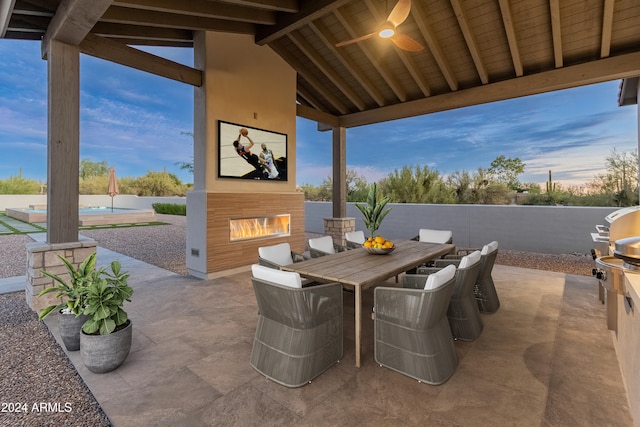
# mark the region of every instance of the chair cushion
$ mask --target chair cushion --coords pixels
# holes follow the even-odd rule
[[[459,265],[459,268],[464,268],[469,267],[476,264],[476,263],[480,261],[481,257],[481,252],[476,250],[470,254],[467,255],[463,257],[462,258]]]
[[[345,234],[345,240],[357,243],[362,244],[366,241],[365,240],[364,232],[360,230],[359,231],[347,232]]]
[[[484,255],[486,255],[493,252],[498,249],[498,243],[497,241],[493,241],[488,244],[483,246],[481,254]]]
[[[436,289],[451,280],[454,276],[457,268],[453,265],[449,265],[435,273],[429,275],[424,288],[426,290],[432,290]]]
[[[420,229],[419,232],[419,241],[423,242],[434,243],[438,243],[443,244],[449,242],[452,238],[452,231],[448,230],[421,229]]]
[[[302,281],[300,275],[295,272],[289,272],[278,270],[257,264],[252,264],[252,273],[255,278],[285,286],[288,286],[294,288],[302,288]]]
[[[259,254],[260,257],[281,266],[291,264],[294,262],[291,255],[291,249],[289,243],[284,243],[258,248]]]
[[[309,239],[309,246],[314,249],[315,249],[331,254],[335,253],[335,251],[332,236],[324,236],[319,238]]]

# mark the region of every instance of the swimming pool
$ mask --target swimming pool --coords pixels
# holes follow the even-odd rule
[[[139,209],[113,208],[113,213],[111,207],[79,207],[79,226],[106,225],[151,222],[156,221],[155,212],[153,209]],[[31,223],[45,223],[47,220],[47,210],[39,206],[30,206],[30,208],[7,208],[5,212],[9,216],[24,222]]]

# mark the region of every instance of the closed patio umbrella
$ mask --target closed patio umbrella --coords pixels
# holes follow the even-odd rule
[[[109,172],[108,186],[107,193],[112,199],[111,208],[113,213],[113,197],[119,193],[117,179],[115,169],[114,167],[110,167]]]

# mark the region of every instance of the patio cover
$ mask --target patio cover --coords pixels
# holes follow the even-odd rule
[[[343,47],[336,47],[336,43],[376,31],[397,1],[391,0],[194,0],[189,2],[165,0],[91,1],[71,0],[0,0],[0,38],[43,40],[43,53],[50,38],[80,45],[81,52],[196,85],[201,85],[200,71],[158,58],[149,62],[150,55],[126,45],[192,46],[195,31],[220,31],[255,35],[256,44],[269,46],[298,71],[297,96],[297,115],[336,127],[351,127],[466,106],[640,75],[640,1],[629,0],[413,0],[409,16],[399,29],[426,47],[420,52],[403,51],[388,41],[376,37]]]

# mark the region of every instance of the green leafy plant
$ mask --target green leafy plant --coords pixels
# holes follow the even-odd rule
[[[92,281],[88,284],[85,301],[87,305],[82,313],[91,316],[84,324],[82,329],[86,334],[101,335],[106,335],[112,333],[119,327],[126,324],[128,317],[127,313],[122,308],[125,301],[129,301],[133,293],[133,289],[128,285],[127,281],[129,274],[121,271],[121,265],[119,261],[115,260],[110,265],[110,272],[104,267],[94,272]]]
[[[370,188],[367,199],[367,204],[364,205],[356,203],[356,206],[363,215],[363,220],[365,227],[370,231],[370,237],[375,238],[376,232],[379,228],[382,221],[391,210],[391,208],[384,209],[386,205],[389,201],[389,197],[384,197],[378,200],[376,183],[373,183]]]
[[[186,216],[186,205],[182,204],[168,203],[153,203],[152,206],[156,213],[161,214],[165,214]]]
[[[39,297],[49,293],[58,291],[55,298],[66,299],[59,304],[49,306],[43,309],[39,315],[39,320],[43,319],[54,310],[61,310],[66,309],[72,313],[77,317],[83,312],[86,303],[85,301],[88,285],[94,278],[96,259],[96,253],[94,252],[81,263],[76,270],[74,266],[69,260],[62,256],[58,257],[63,261],[70,279],[67,281],[57,275],[41,269],[42,274],[54,280],[58,284],[45,289],[38,294]]]

